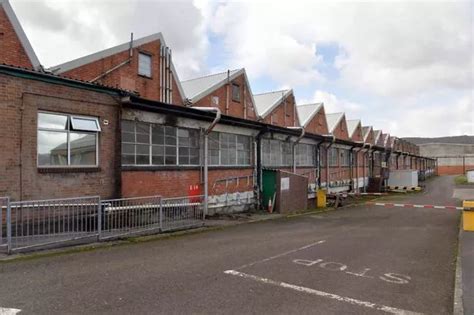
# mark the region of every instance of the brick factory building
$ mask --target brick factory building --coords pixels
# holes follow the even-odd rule
[[[374,134],[372,127],[362,127],[360,120],[346,120],[345,113],[327,114],[322,103],[297,106],[293,89],[253,95],[245,69],[222,72],[181,82],[175,69],[170,50],[160,33],[131,41],[45,70],[39,62],[7,0],[0,0],[0,120],[2,141],[0,145],[0,196],[9,196],[13,200],[45,199],[97,195],[108,198],[160,195],[167,197],[187,196],[192,193],[204,194],[208,213],[227,211],[241,211],[260,206],[268,200],[262,200],[262,169],[277,169],[308,177],[308,198],[314,197],[316,189],[325,188],[330,192],[361,191],[367,188],[370,178],[380,176],[382,166],[392,169],[415,168],[422,170],[433,167],[433,161],[420,156],[417,147],[405,141],[398,141],[379,130]]]

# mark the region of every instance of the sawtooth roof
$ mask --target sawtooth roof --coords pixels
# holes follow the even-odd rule
[[[195,102],[212,92],[214,90],[225,84],[228,80],[230,81],[241,74],[244,73],[244,69],[236,69],[214,74],[212,74],[183,81],[181,82],[184,92],[185,97],[192,102]]]
[[[253,95],[255,102],[256,111],[260,117],[264,118],[285,99],[288,95],[292,93],[291,89],[287,90],[275,91],[258,94]]]
[[[352,138],[357,128],[357,126],[361,124],[361,120],[357,119],[353,120],[346,120],[347,127],[348,131],[349,137]]]
[[[312,103],[314,104],[309,104],[297,105],[297,107],[296,107],[301,127],[306,127],[316,115],[320,110],[324,106],[323,103]]]
[[[338,113],[332,113],[326,114],[326,118],[328,126],[328,131],[331,133],[333,133],[336,127],[342,119],[344,117],[344,113],[342,112]]]

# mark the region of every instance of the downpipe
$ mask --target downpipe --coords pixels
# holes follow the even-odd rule
[[[203,220],[208,213],[208,205],[209,207],[208,199],[209,195],[208,172],[209,165],[208,160],[208,137],[213,129],[221,119],[221,112],[219,108],[211,107],[193,107],[193,108],[209,112],[215,112],[216,116],[212,122],[204,132],[204,207]]]
[[[288,129],[297,130],[301,130],[301,133],[298,137],[294,142],[292,147],[293,163],[293,173],[296,173],[296,146],[301,140],[304,136],[305,135],[305,131],[304,127],[287,127]]]

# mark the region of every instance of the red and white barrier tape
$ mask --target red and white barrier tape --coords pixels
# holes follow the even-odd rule
[[[463,207],[451,206],[446,206],[426,205],[407,204],[391,203],[385,203],[371,202],[366,203],[370,205],[389,207],[393,207],[414,208],[423,208],[442,209],[457,210],[461,210],[465,209]]]

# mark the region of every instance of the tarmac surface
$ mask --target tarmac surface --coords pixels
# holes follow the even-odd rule
[[[228,227],[221,230],[125,246],[105,248],[94,251],[0,264],[0,314],[8,308],[21,309],[21,314],[181,314],[185,313],[240,314],[408,314],[412,313],[441,314],[452,314],[459,211],[435,209],[356,206],[319,214],[294,217]],[[429,180],[424,193],[396,196],[397,201],[421,204],[460,205],[460,201],[453,199],[453,177],[441,177]]]

